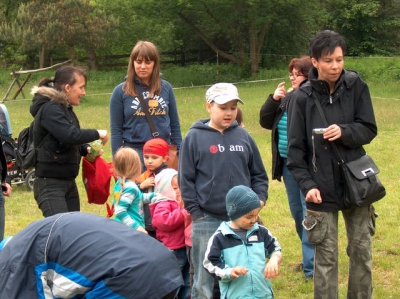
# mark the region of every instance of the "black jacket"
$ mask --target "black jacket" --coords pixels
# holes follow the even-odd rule
[[[37,177],[46,177],[64,179],[74,179],[78,175],[81,157],[87,154],[87,143],[98,139],[99,135],[96,129],[80,129],[79,121],[67,99],[64,93],[58,91],[52,88],[44,86],[32,89],[34,96],[30,109],[30,113],[35,117],[41,107],[40,119],[35,118],[35,122],[39,121],[40,126],[35,126],[34,135],[34,142],[37,149],[37,163],[35,166],[35,173]]]
[[[260,117],[259,122],[262,127],[266,129],[271,130],[271,139],[272,161],[272,179],[276,180],[281,181],[282,174],[283,160],[279,153],[278,148],[279,137],[278,134],[277,126],[283,114],[287,109],[287,105],[292,95],[292,92],[289,92],[285,97],[277,101],[273,99],[273,94],[270,94],[260,110]]]
[[[344,193],[342,176],[329,140],[323,140],[322,135],[314,135],[314,146],[317,171],[314,171],[312,160],[313,154],[312,129],[324,127],[323,123],[313,99],[314,96],[319,100],[329,124],[336,124],[341,127],[342,135],[340,139],[335,141],[342,157],[346,162],[354,160],[365,154],[364,145],[370,143],[378,133],[371,98],[367,84],[353,71],[343,71],[335,86],[334,92],[330,95],[328,83],[317,79],[318,75],[317,71],[314,67],[309,74],[309,80],[294,92],[288,108],[288,167],[298,183],[300,188],[304,195],[313,188],[317,188],[321,191],[322,204],[307,203],[307,208],[318,211],[335,211],[343,209],[343,201]]]

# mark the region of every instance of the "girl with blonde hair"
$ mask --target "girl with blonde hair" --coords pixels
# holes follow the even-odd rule
[[[142,232],[146,233],[144,220],[143,203],[150,203],[152,198],[154,197],[154,193],[142,193],[135,182],[141,173],[141,163],[139,155],[135,150],[127,147],[121,147],[116,153],[114,157],[114,169],[119,178],[115,185],[114,190],[115,219],[124,224]]]

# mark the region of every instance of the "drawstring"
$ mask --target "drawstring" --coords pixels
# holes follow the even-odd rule
[[[316,159],[315,142],[314,140],[315,136],[314,138],[315,134],[313,130],[312,132],[312,148],[313,154],[312,158],[313,170],[315,172],[317,172]]]

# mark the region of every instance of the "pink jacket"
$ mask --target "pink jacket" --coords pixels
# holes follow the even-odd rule
[[[192,222],[190,213],[187,210],[183,209],[183,213],[185,218],[185,242],[186,246],[192,247]]]
[[[156,238],[162,242],[165,246],[172,250],[181,248],[185,246],[185,217],[183,214],[184,209],[180,207],[179,203],[177,201],[169,199],[165,197],[160,197],[156,199],[156,202],[149,205],[152,218],[152,224],[155,229],[156,233]]]

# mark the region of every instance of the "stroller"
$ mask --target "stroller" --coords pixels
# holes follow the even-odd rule
[[[18,185],[25,184],[30,191],[33,190],[33,185],[35,177],[35,170],[23,170],[17,162],[17,145],[18,147],[17,139],[12,138],[12,132],[10,120],[7,108],[4,104],[0,104],[0,133],[2,137],[2,142],[4,153],[6,157],[7,167],[7,182],[11,185]]]

